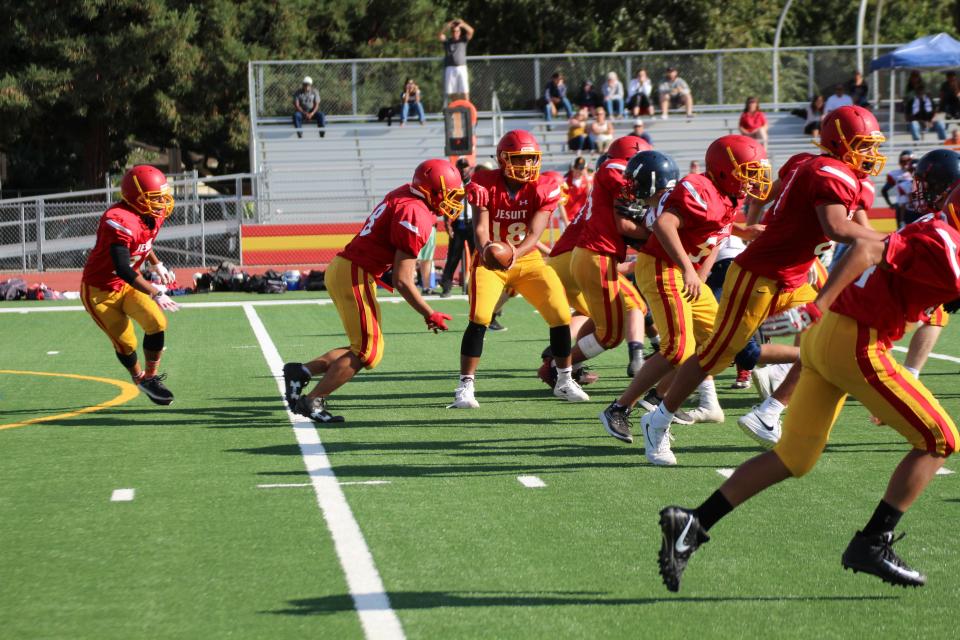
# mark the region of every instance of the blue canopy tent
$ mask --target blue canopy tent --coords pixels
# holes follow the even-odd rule
[[[893,140],[895,103],[895,80],[894,75],[896,69],[931,69],[960,68],[960,42],[944,32],[936,35],[926,36],[915,40],[889,53],[872,60],[870,64],[870,71],[890,69],[889,143],[892,149]]]

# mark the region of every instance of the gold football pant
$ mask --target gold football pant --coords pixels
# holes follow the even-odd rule
[[[470,321],[485,326],[489,325],[496,305],[506,287],[510,287],[524,297],[540,314],[551,328],[570,324],[570,307],[562,284],[556,272],[547,266],[539,252],[535,250],[517,260],[513,267],[506,271],[488,270],[476,254],[473,258],[471,284],[469,293],[470,311]]]
[[[565,290],[569,304],[572,308],[582,315],[590,317],[590,312],[583,294],[574,278],[571,266],[573,252],[572,250],[559,255],[548,257],[546,262],[557,274]],[[626,276],[619,274],[618,280],[621,293],[624,297],[627,311],[639,310],[646,315],[647,309],[645,302],[633,284]]]
[[[326,287],[334,303],[350,343],[350,351],[358,357],[365,367],[371,369],[377,366],[384,354],[384,342],[380,324],[381,312],[376,294],[376,284],[373,276],[354,263],[338,255],[332,260],[325,274]]]
[[[828,310],[821,320],[803,335],[801,342],[802,373],[783,427],[783,435],[774,450],[793,475],[799,477],[811,470],[824,449],[832,428],[848,394],[860,401],[872,414],[904,436],[915,449],[949,456],[956,448],[960,436],[952,419],[921,382],[894,360],[886,344],[878,339],[877,331],[846,316]]]
[[[673,365],[678,366],[696,352],[696,345],[707,339],[714,326],[718,305],[712,292],[705,284],[700,290],[700,296],[695,300],[686,300],[683,294],[684,281],[681,269],[669,262],[640,252],[635,268],[636,279],[641,293],[648,304],[661,337],[660,353]]]
[[[81,300],[84,307],[104,333],[110,338],[116,352],[126,355],[136,352],[137,340],[131,317],[149,335],[165,331],[167,324],[166,317],[153,299],[148,295],[125,283],[119,291],[103,290],[81,282]]]

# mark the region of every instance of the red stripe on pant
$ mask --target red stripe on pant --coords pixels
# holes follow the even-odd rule
[[[469,318],[472,322],[476,316],[477,292],[477,283],[476,276],[479,263],[480,263],[479,254],[475,252],[472,262],[470,272],[471,279],[469,285],[469,301],[470,305]]]
[[[663,265],[661,259],[656,259],[655,264],[655,280],[659,296],[664,309],[666,313],[667,323],[666,329],[669,340],[664,348],[662,348],[662,353],[669,354],[673,353],[676,341],[676,328],[674,327],[673,316],[670,312],[670,297],[667,293],[663,284]]]
[[[870,340],[870,328],[858,323],[856,354],[857,362],[865,381],[876,390],[901,414],[916,431],[922,435],[928,451],[936,452],[936,441],[932,434],[910,406],[892,389],[886,386],[880,379],[868,352]],[[893,380],[901,386],[904,382],[901,376],[894,375]],[[881,358],[881,362],[890,375],[893,371]],[[880,347],[879,342],[876,346],[878,356],[880,356]]]
[[[621,290],[619,278],[619,274],[617,269],[618,263],[611,260],[609,264],[610,274],[610,281],[613,287],[613,296],[617,303],[615,313],[617,320],[617,331],[615,337],[617,346],[623,341],[625,326],[624,315],[625,309],[623,304],[620,304],[621,300],[620,294]]]
[[[351,280],[353,293],[357,306],[360,319],[361,341],[359,357],[366,365],[367,361],[367,350],[369,338],[367,330],[367,319],[365,307],[360,288],[359,266],[351,262]]]
[[[83,305],[95,322],[108,337],[114,346],[116,352],[122,353],[122,345],[117,341],[113,337],[101,320],[95,310],[95,305],[90,297],[89,288],[85,283],[81,283],[81,300]]]
[[[610,344],[611,332],[614,328],[612,324],[613,318],[611,301],[609,295],[609,289],[607,279],[607,267],[609,260],[607,256],[602,255],[598,255],[599,261],[599,270],[603,300],[603,307],[605,331],[598,339],[599,343],[605,347]]]
[[[371,328],[372,342],[370,352],[370,360],[371,362],[377,358],[379,346],[380,332],[379,327],[380,319],[377,314],[377,309],[374,300],[373,293],[370,284],[369,279],[364,279],[364,290],[366,296],[368,307],[372,316],[372,324]]]
[[[683,312],[683,299],[677,287],[676,274],[676,269],[671,268],[667,270],[672,292],[672,296],[678,322],[676,343],[677,347],[668,359],[675,367],[680,364],[686,348],[687,334],[687,328],[685,322],[685,315]]]
[[[734,336],[736,323],[735,319],[742,317],[750,301],[752,290],[758,280],[758,276],[752,274],[747,283],[741,290],[742,279],[745,272],[741,271],[738,277],[737,285],[731,298],[731,303],[736,299],[738,291],[744,291],[740,302],[735,311],[729,305],[721,325],[721,329],[727,325],[727,320],[730,320],[727,336],[717,343],[720,332],[716,331],[707,343],[707,347],[702,353],[713,353],[713,357],[706,361],[701,361],[700,365],[702,370],[709,371],[713,369],[719,358],[723,356]],[[715,348],[715,344],[719,344],[719,348]]]

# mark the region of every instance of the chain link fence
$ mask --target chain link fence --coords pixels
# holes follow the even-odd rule
[[[599,89],[608,71],[616,72],[625,86],[641,67],[646,69],[655,86],[668,66],[675,66],[691,87],[696,103],[701,106],[736,109],[749,96],[756,96],[766,105],[805,102],[816,93],[829,93],[832,85],[849,80],[856,66],[856,46],[788,47],[779,49],[779,86],[775,96],[773,73],[773,48],[690,51],[668,51],[510,56],[474,56],[468,58],[471,100],[480,111],[492,111],[492,98],[496,94],[503,112],[526,111],[536,108],[553,71],[565,73],[570,97],[575,103],[584,81],[590,80]],[[425,110],[438,113],[444,104],[442,59],[438,57],[344,60],[282,61],[252,61],[250,69],[256,119],[291,118],[293,96],[304,76],[311,76],[321,99],[321,109],[329,116],[352,116],[376,114],[381,107],[398,106],[405,78],[413,78],[420,86]],[[877,50],[880,55],[900,45],[881,45]],[[880,98],[886,95],[880,86]]]

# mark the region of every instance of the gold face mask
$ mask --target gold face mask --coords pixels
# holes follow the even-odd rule
[[[768,160],[764,159],[738,163],[731,149],[728,146],[727,150],[731,161],[734,166],[733,176],[741,182],[743,195],[764,201],[768,196],[772,188],[772,169]]]
[[[886,156],[881,153],[880,147],[886,140],[885,136],[877,130],[868,134],[858,134],[848,141],[844,135],[839,120],[835,120],[835,125],[842,144],[846,151],[838,158],[857,172],[872,176],[879,176],[885,166]],[[835,155],[834,151],[829,149],[818,143],[814,143],[819,147],[831,155]]]
[[[535,181],[539,178],[541,166],[541,152],[537,151],[517,151],[515,152],[503,152],[502,157],[504,164],[504,175],[509,178],[522,182],[531,182]]]
[[[143,190],[138,179],[134,175],[133,180],[139,192],[138,196],[134,202],[127,202],[138,211],[144,214],[152,216],[156,218],[164,219],[169,216],[173,209],[174,205],[174,199],[171,193],[170,187],[165,183],[160,190],[148,191]]]
[[[442,196],[436,207],[442,214],[451,220],[458,219],[464,208],[464,203],[465,191],[463,187],[459,187],[454,189],[446,189],[445,180],[441,175],[440,179]]]

